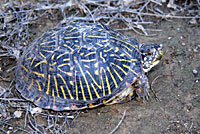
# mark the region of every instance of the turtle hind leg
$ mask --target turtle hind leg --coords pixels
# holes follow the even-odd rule
[[[149,91],[150,93],[150,88],[148,80],[146,75],[144,74],[142,74],[135,84],[133,86],[135,89],[136,93],[139,98],[143,98],[144,100],[148,100],[148,99],[150,95]]]

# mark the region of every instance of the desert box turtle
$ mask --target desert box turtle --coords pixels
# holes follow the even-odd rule
[[[147,72],[154,66],[159,63],[163,56],[162,47],[156,44],[139,44],[137,40],[133,38],[129,38],[123,35],[107,26],[100,23],[94,23],[74,22],[67,25],[54,28],[45,33],[31,44],[23,53],[17,64],[15,77],[16,79],[16,87],[23,97],[33,102],[38,106],[42,108],[51,109],[58,111],[65,110],[77,110],[87,108],[92,108],[103,104],[107,105],[117,103],[134,98],[136,95],[140,98],[148,97],[150,88],[148,82],[145,72]]]

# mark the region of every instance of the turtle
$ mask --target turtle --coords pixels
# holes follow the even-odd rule
[[[16,88],[22,97],[32,102],[39,107],[56,111],[77,110],[92,108],[102,105],[108,105],[131,100],[136,97],[146,100],[149,95],[150,88],[146,74],[153,67],[161,61],[163,57],[163,53],[162,46],[154,43],[145,44],[139,43],[137,39],[128,37],[99,22],[94,23],[84,22],[70,22],[69,24],[61,25],[50,29],[34,41],[31,44],[22,54],[17,63],[15,72]]]

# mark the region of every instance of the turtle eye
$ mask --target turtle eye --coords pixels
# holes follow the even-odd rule
[[[147,52],[147,55],[150,56],[154,53],[151,52]]]

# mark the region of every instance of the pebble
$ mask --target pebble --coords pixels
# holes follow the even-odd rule
[[[183,41],[182,45],[185,46],[186,45]]]
[[[20,118],[22,114],[22,111],[16,111],[15,110],[14,115],[16,118]]]
[[[41,113],[42,111],[42,109],[38,107],[34,107],[36,108],[31,108],[30,111],[32,115],[36,113]]]
[[[194,48],[193,50],[194,52],[198,52],[198,49]]]
[[[196,77],[198,73],[199,72],[195,69],[193,69],[193,73]]]
[[[197,20],[194,18],[193,18],[188,22],[191,24],[197,24]]]
[[[172,37],[168,37],[168,40],[172,39]]]

